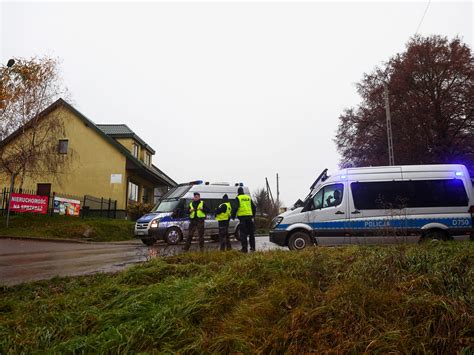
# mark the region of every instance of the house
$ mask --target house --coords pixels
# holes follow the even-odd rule
[[[23,179],[22,188],[32,190],[42,195],[48,195],[53,192],[76,196],[82,196],[86,195],[100,197],[117,201],[117,210],[126,211],[129,205],[137,202],[152,203],[160,196],[170,188],[176,186],[176,182],[153,164],[154,150],[125,124],[95,124],[63,99],[59,99],[40,114],[42,121],[52,115],[60,118],[64,125],[63,136],[57,138],[57,153],[70,157],[65,171],[56,174],[31,177],[26,174]],[[19,129],[0,143],[4,149],[20,138],[25,130]],[[0,173],[0,183],[4,186],[9,186],[10,178],[6,173]]]

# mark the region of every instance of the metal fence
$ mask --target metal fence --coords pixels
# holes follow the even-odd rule
[[[54,201],[55,197],[76,200],[80,201],[80,214],[81,218],[88,217],[119,218],[123,218],[121,211],[117,211],[117,200],[112,200],[111,198],[97,197],[89,195],[84,195],[80,196],[54,192],[44,196],[48,196],[48,215],[54,215]],[[0,199],[1,203],[0,213],[3,217],[7,212],[8,206],[10,199],[10,188],[4,187],[1,191]],[[37,191],[28,189],[14,188],[13,193],[37,195]]]

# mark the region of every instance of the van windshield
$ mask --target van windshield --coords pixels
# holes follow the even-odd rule
[[[165,199],[167,200],[162,200],[157,203],[154,207],[151,212],[173,212],[179,204],[180,200],[178,199],[171,199],[173,200]]]
[[[162,200],[177,199],[178,199],[184,195],[192,186],[193,185],[184,185],[182,186],[178,186],[169,190],[166,194],[162,196]]]

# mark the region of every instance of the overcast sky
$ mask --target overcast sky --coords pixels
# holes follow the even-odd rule
[[[275,174],[279,172],[281,197],[287,206],[307,194],[310,185],[324,168],[335,170],[340,159],[333,141],[341,111],[360,102],[355,87],[362,75],[403,49],[410,36],[414,35],[429,1],[416,2],[381,2],[221,3],[124,3],[0,2],[0,59],[3,64],[11,57],[53,56],[60,59],[62,77],[71,94],[73,105],[95,123],[125,123],[157,151],[153,163],[178,182],[199,179],[212,181],[243,182],[253,190],[264,186],[267,176],[275,193]],[[469,2],[431,2],[419,30],[422,35],[439,34],[451,37],[460,36],[472,49],[473,31],[473,5]]]

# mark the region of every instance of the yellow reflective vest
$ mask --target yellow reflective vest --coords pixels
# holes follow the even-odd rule
[[[202,209],[203,209],[204,202],[202,201],[201,200],[198,206],[198,210],[196,211],[195,211],[193,206],[193,202],[190,203],[190,218],[192,219],[194,218],[196,213],[198,218],[205,218],[206,216],[206,215]]]
[[[218,221],[222,221],[229,220],[231,215],[231,209],[232,211],[231,204],[228,202],[226,202],[219,205],[219,209],[222,205],[226,205],[227,207],[226,212],[217,214],[216,216],[216,220]]]
[[[237,211],[237,216],[251,216],[253,215],[251,201],[251,197],[245,194],[242,194],[237,196],[237,197],[239,201],[239,207]]]

